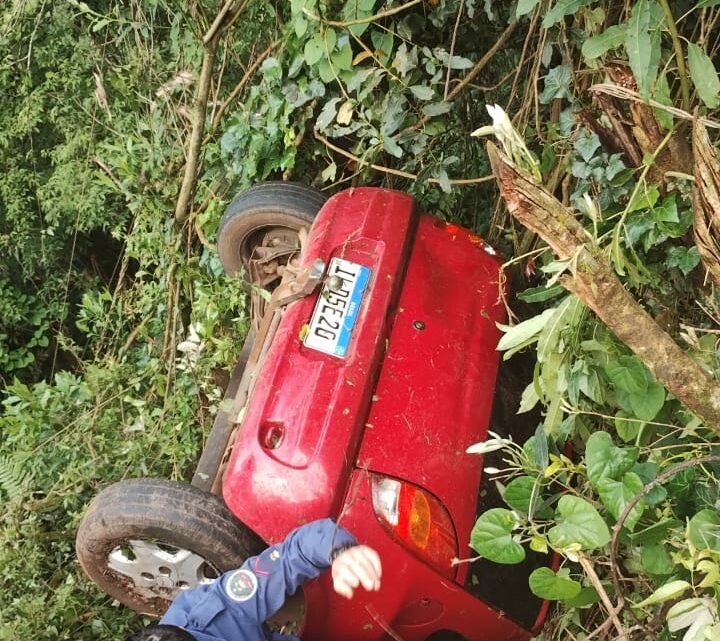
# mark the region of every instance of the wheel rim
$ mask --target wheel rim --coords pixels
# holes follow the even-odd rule
[[[200,585],[210,583],[220,575],[219,571],[205,559],[192,551],[153,541],[139,540],[130,540],[113,549],[108,557],[108,568],[133,582],[133,592],[145,599],[153,599],[158,597],[171,598],[178,593]]]

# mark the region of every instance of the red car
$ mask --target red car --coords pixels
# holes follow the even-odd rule
[[[465,454],[466,447],[487,438],[498,364],[496,323],[504,320],[498,260],[478,235],[420,212],[409,194],[378,188],[356,188],[341,192],[326,202],[320,192],[288,183],[265,183],[240,194],[230,205],[221,223],[217,247],[226,272],[233,274],[242,268],[256,286],[274,290],[269,301],[254,295],[255,327],[242,353],[191,484],[147,479],[125,480],[106,489],[94,499],[77,533],[77,554],[84,569],[107,593],[140,612],[161,614],[176,593],[237,566],[262,545],[282,540],[291,529],[313,519],[331,516],[382,555],[384,569],[382,590],[347,601],[334,594],[327,576],[305,585],[302,635],[311,641],[400,639],[407,641],[450,639],[505,641],[529,639],[542,621],[546,607],[529,594],[526,578],[531,568],[483,563],[452,564],[453,558],[473,556],[468,544],[477,513],[485,508],[490,484],[483,484],[482,458]]]

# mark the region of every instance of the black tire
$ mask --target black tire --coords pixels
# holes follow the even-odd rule
[[[219,497],[184,483],[158,479],[130,479],[111,485],[95,497],[83,518],[76,535],[76,552],[82,568],[95,583],[108,594],[137,612],[158,616],[163,614],[172,600],[182,589],[194,587],[192,580],[175,581],[186,576],[174,570],[187,570],[197,565],[196,584],[239,566],[249,557],[266,547],[257,536],[235,519]],[[160,563],[157,577],[148,568],[148,562],[142,559],[140,553],[145,549],[158,550],[162,560],[152,559],[151,563]],[[117,570],[118,564],[128,568],[126,573]]]
[[[228,206],[220,222],[217,243],[218,253],[225,272],[232,277],[243,267],[247,268],[247,262],[256,247],[262,244],[263,236],[272,229],[287,230],[290,235],[295,234],[302,228],[308,229],[327,198],[322,193],[310,187],[286,182],[267,182],[255,186],[237,195]]]

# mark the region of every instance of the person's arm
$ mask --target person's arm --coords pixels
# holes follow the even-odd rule
[[[294,593],[303,583],[318,576],[332,565],[331,556],[334,550],[345,550],[341,557],[356,546],[357,542],[352,535],[328,518],[310,523],[292,531],[284,542],[270,547],[257,556],[249,558],[240,569],[226,573],[219,579],[217,589],[223,600],[232,610],[260,623],[274,614],[283,604],[287,596]]]

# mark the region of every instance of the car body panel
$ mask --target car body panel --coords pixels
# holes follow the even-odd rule
[[[383,572],[380,591],[369,593],[359,589],[350,601],[333,592],[330,577],[326,574],[319,579],[305,586],[307,609],[302,638],[324,640],[343,638],[352,641],[375,641],[393,638],[393,634],[403,641],[423,641],[436,630],[452,630],[472,641],[527,641],[532,635],[499,613],[473,597],[454,582],[444,578],[406,550],[389,536],[374,516],[370,491],[370,475],[363,470],[356,470],[351,481],[347,507],[342,520],[343,525],[352,531],[362,532],[364,541],[376,548],[383,560]]]
[[[500,336],[496,323],[504,320],[497,260],[486,252],[481,240],[454,226],[446,225],[429,216],[422,216],[387,350],[374,396],[358,460],[358,467],[412,482],[437,497],[451,514],[463,552],[476,518],[475,491],[480,485],[482,458],[464,453],[468,446],[486,439],[495,385],[498,356],[495,348]],[[464,580],[465,567],[460,565],[458,581]]]
[[[348,355],[343,359],[306,348],[300,341],[318,298],[317,294],[301,299],[288,307],[271,345],[243,419],[223,482],[223,497],[238,518],[268,542],[279,541],[296,525],[338,512],[355,459],[389,331],[389,319],[396,304],[418,219],[414,201],[409,195],[389,190],[361,188],[339,193],[325,204],[313,225],[303,256],[303,265],[310,266],[318,257],[327,264],[335,255],[371,268],[372,273],[353,332]],[[271,431],[281,435],[275,448],[266,447],[265,438]]]
[[[486,439],[498,365],[498,322],[505,320],[499,261],[477,235],[417,211],[412,197],[384,189],[360,188],[339,193],[325,204],[313,225],[301,261],[305,267],[337,256],[373,269],[344,359],[305,347],[302,340],[316,305],[322,304],[318,291],[287,306],[247,404],[223,481],[223,496],[232,513],[269,543],[282,540],[292,528],[311,520],[331,516],[380,553],[384,563],[383,589],[378,593],[359,592],[349,603],[333,593],[327,576],[306,586],[306,638],[322,641],[338,638],[367,641],[388,638],[388,625],[405,641],[420,641],[437,629],[455,630],[471,640],[524,641],[531,634],[463,589],[466,567],[461,563],[452,579],[443,576],[381,526],[372,505],[370,479],[374,472],[412,483],[439,500],[450,514],[460,557],[468,556],[470,533],[476,517],[476,501],[482,473],[482,458],[464,453],[469,445]]]

